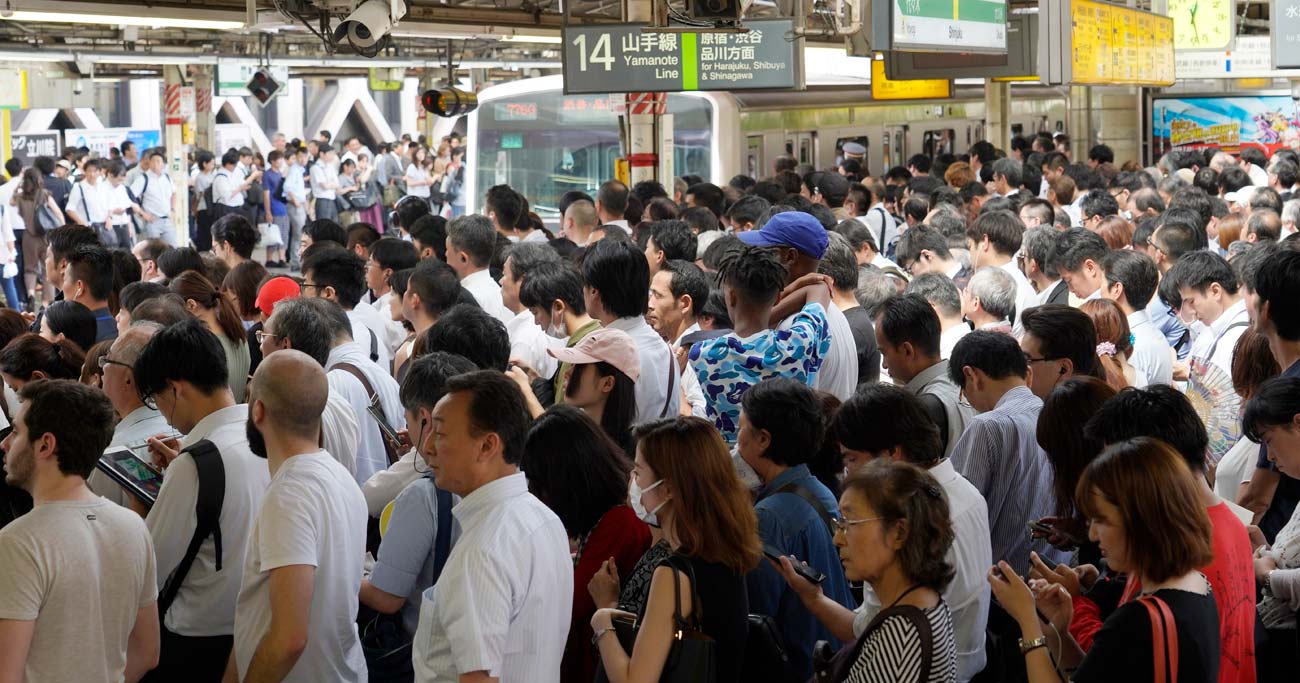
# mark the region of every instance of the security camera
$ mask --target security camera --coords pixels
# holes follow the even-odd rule
[[[352,12],[334,30],[334,42],[340,45],[344,40],[359,53],[365,55],[375,55],[382,46],[381,42],[390,32],[395,24],[407,14],[406,0],[364,0],[355,6]]]

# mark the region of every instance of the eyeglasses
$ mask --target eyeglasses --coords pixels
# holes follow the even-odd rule
[[[129,369],[133,369],[132,365],[117,360],[113,360],[106,355],[101,357],[97,360],[97,364],[101,371],[105,369],[110,365],[118,365]]]
[[[258,344],[263,344],[267,338],[281,338],[284,336],[267,332],[263,330],[260,330],[255,333],[255,338]]]
[[[1059,357],[1041,357],[1035,358],[1026,353],[1024,356],[1025,362],[1029,364],[1040,362],[1054,361],[1062,359]]]
[[[873,521],[883,520],[885,517],[884,516],[873,517],[853,520],[854,519],[834,518],[832,520],[838,532],[846,533],[853,526]]]

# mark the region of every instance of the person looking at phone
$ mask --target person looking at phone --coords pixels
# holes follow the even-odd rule
[[[1050,579],[1030,587],[1005,560],[989,570],[988,580],[1000,605],[1018,623],[1029,683],[1056,683],[1064,677],[1076,682],[1158,680],[1154,660],[1164,652],[1177,653],[1177,681],[1205,683],[1222,679],[1218,612],[1210,583],[1200,569],[1214,560],[1211,522],[1184,457],[1164,442],[1142,436],[1112,445],[1086,467],[1078,485],[1080,506],[1090,521],[1089,536],[1098,542],[1112,570],[1128,573],[1142,588],[1142,600],[1130,600],[1112,612],[1085,655],[1068,628],[1074,610],[1068,590]],[[1176,649],[1154,641],[1152,620],[1147,607],[1161,610],[1161,602],[1173,615],[1168,634],[1176,638]],[[1254,595],[1247,597],[1245,607],[1250,612]],[[1044,629],[1040,613],[1049,620],[1050,628]],[[1243,677],[1229,680],[1254,680],[1242,670]]]
[[[854,604],[833,541],[833,520],[840,513],[833,493],[809,472],[808,457],[817,453],[825,431],[825,422],[816,393],[804,383],[790,378],[771,378],[755,384],[742,396],[737,445],[739,456],[756,472],[764,487],[755,508],[764,549],[780,557],[794,556],[825,576],[818,592],[841,609],[848,610]],[[801,681],[812,677],[812,651],[818,640],[837,640],[837,636],[811,612],[771,562],[761,562],[746,578],[751,613],[771,616],[779,628],[789,660],[788,669]]]
[[[667,663],[675,632],[674,609],[679,598],[682,618],[696,617],[697,628],[715,641],[715,680],[698,683],[739,683],[748,629],[748,602],[744,576],[760,562],[760,541],[755,513],[747,491],[737,477],[724,441],[710,421],[692,416],[656,420],[636,428],[637,446],[629,493],[630,501],[644,521],[660,526],[674,553],[654,570],[645,607],[638,616],[606,608],[596,610],[589,623],[610,683],[658,680]],[[632,652],[625,650],[613,629],[614,617],[636,617],[639,628]]]
[[[109,442],[113,413],[109,400],[98,390],[67,380],[35,381],[23,389],[12,432],[3,442],[6,483],[30,492],[35,507],[0,531],[0,659],[0,680],[135,681],[158,661],[159,635],[154,555],[149,533],[139,516],[100,498],[86,487],[86,480]]]
[[[1106,446],[1137,437],[1152,437],[1172,446],[1191,472],[1189,480],[1211,524],[1213,559],[1197,565],[1208,580],[1217,606],[1220,635],[1219,681],[1254,681],[1256,672],[1254,642],[1256,580],[1253,566],[1251,543],[1242,519],[1250,519],[1248,511],[1218,497],[1208,483],[1208,435],[1194,407],[1186,395],[1166,385],[1157,385],[1139,390],[1125,390],[1106,402],[1087,423],[1084,434]],[[1095,603],[1088,604],[1086,598],[1077,600],[1079,616],[1071,622],[1071,631],[1086,651],[1102,625]],[[1130,574],[1129,588],[1120,599],[1137,594]],[[1052,572],[1069,581],[1061,566]],[[1144,583],[1140,589],[1150,590]]]
[[[847,476],[851,476],[876,459],[910,463],[929,471],[947,496],[954,539],[945,560],[954,569],[953,579],[940,591],[952,614],[956,653],[957,681],[966,682],[986,667],[985,632],[991,595],[985,578],[986,568],[992,562],[988,512],[983,498],[971,483],[957,473],[951,462],[943,458],[940,432],[918,397],[904,388],[886,383],[864,386],[838,410],[828,432],[839,441]],[[824,598],[816,586],[795,575],[788,559],[781,562],[782,573],[803,602],[846,644],[855,641],[882,609],[880,598],[867,586],[862,606],[852,611]]]
[[[188,319],[156,332],[140,352],[133,367],[133,381],[143,404],[156,407],[172,427],[187,436],[181,441],[150,438],[150,451],[156,462],[166,465],[164,479],[156,501],[145,520],[156,550],[159,592],[175,594],[170,605],[162,604],[162,651],[160,663],[144,681],[220,681],[233,643],[236,599],[240,589],[246,547],[270,479],[265,460],[252,453],[245,430],[247,406],[237,403],[228,385],[226,353],[216,335],[197,319]],[[210,442],[219,451],[219,463],[224,473],[224,490],[218,520],[219,536],[213,532],[203,538],[187,572],[173,586],[173,578],[196,534],[196,516],[201,484],[198,464],[188,449],[202,441]]]

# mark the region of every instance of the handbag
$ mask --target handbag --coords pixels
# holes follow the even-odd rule
[[[283,241],[279,226],[273,223],[260,223],[258,226],[261,238],[261,244],[266,247],[274,247],[283,245]]]
[[[660,683],[696,683],[716,680],[717,648],[716,641],[701,630],[699,614],[702,610],[698,595],[697,583],[692,566],[676,556],[670,556],[661,562],[659,566],[667,566],[673,570],[673,579],[675,604],[673,616],[674,636],[659,679]],[[625,652],[631,654],[641,623],[615,618],[613,622],[614,631]],[[692,597],[692,614],[688,617],[682,616],[680,576],[683,571],[690,578]],[[599,667],[597,681],[605,675],[603,667]]]
[[[336,196],[335,201],[336,208],[340,213],[349,211],[353,208],[351,204],[344,196]]]
[[[1170,609],[1165,601],[1154,595],[1141,597],[1138,602],[1146,608],[1151,621],[1154,675],[1154,683],[1176,683],[1178,679],[1179,650],[1176,624]]]
[[[382,196],[384,205],[388,207],[392,207],[404,196],[400,188],[395,184],[389,184],[383,188]]]
[[[814,648],[814,675],[811,683],[841,683],[847,679],[860,655],[867,639],[890,617],[901,616],[911,621],[917,632],[921,646],[920,669],[918,681],[929,681],[933,661],[934,645],[932,626],[923,611],[912,605],[893,605],[877,614],[854,643],[841,649],[833,655],[829,654],[829,644],[825,641],[819,641]]]

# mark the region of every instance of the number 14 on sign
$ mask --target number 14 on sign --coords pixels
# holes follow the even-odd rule
[[[611,71],[615,60],[612,55],[610,34],[604,32],[595,42],[589,54],[587,50],[587,37],[584,33],[577,35],[572,42],[579,52],[580,58],[579,67],[581,71],[587,71],[590,64],[603,66],[605,71]]]

